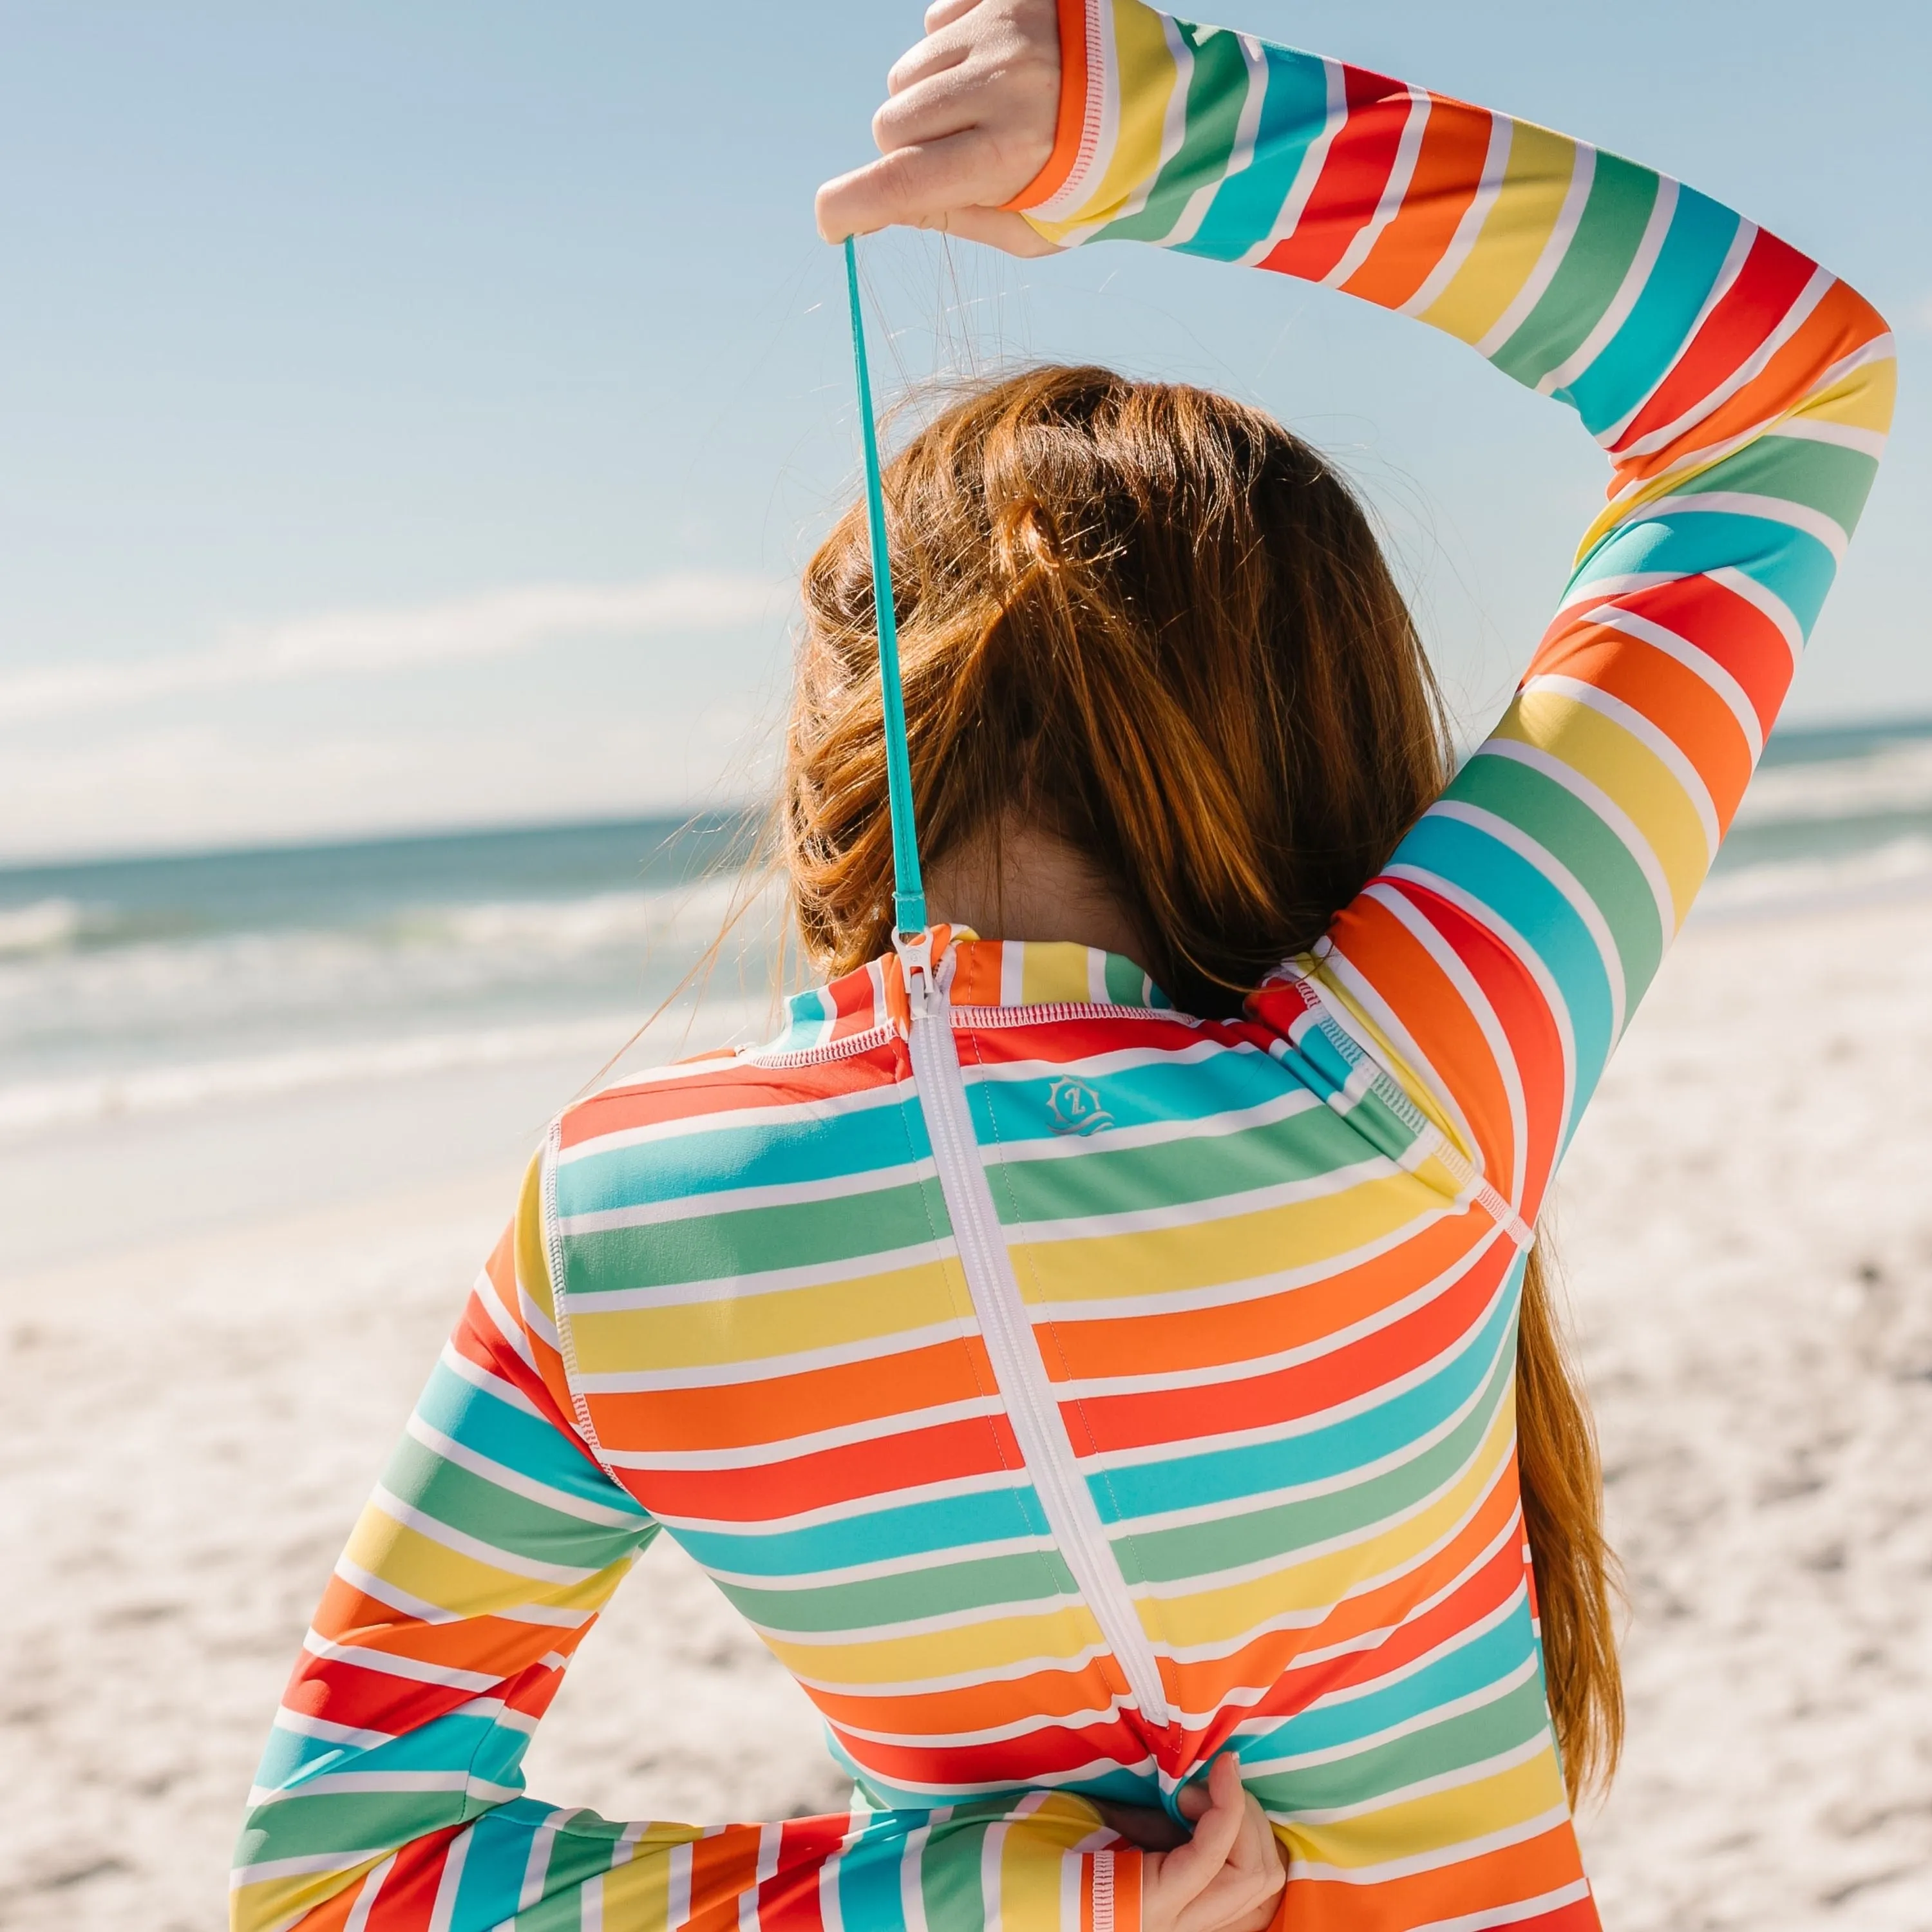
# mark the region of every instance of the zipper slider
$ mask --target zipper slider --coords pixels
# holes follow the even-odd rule
[[[938,996],[932,952],[932,934],[929,927],[909,936],[895,929],[892,942],[899,961],[911,1016],[914,1022],[930,1017]]]

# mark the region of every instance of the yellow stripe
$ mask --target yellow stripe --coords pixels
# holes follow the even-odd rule
[[[1889,430],[1895,399],[1897,370],[1895,358],[1889,358],[1862,366],[1811,398],[1792,413],[1795,418],[1820,420],[1883,434]]]
[[[670,1924],[670,1851],[679,1845],[695,1842],[704,1834],[700,1827],[653,1822],[644,1834],[630,1862],[614,1868],[604,1877],[603,1886],[604,1924],[634,1928],[634,1932],[657,1932]]]
[[[579,1583],[567,1585],[530,1578],[448,1549],[416,1530],[399,1525],[373,1504],[366,1507],[350,1538],[345,1555],[351,1562],[406,1593],[449,1613],[468,1617],[498,1615],[532,1604],[591,1612],[603,1607],[631,1565],[628,1556]]]
[[[1015,1242],[1011,1247],[1023,1298],[1030,1304],[1103,1299],[1220,1286],[1324,1262],[1444,1210],[1445,1196],[1414,1175],[1397,1174],[1361,1181],[1337,1194],[1234,1216],[1167,1228],[1048,1242]]]
[[[1022,999],[1027,1004],[1086,1002],[1089,998],[1088,949],[1083,945],[1059,942],[1030,942],[1025,945],[1023,957]]]
[[[289,1924],[358,1882],[388,1854],[382,1852],[344,1870],[298,1875],[261,1880],[238,1888],[230,1894],[230,1932],[264,1932],[264,1928]]]
[[[620,1373],[645,1365],[662,1370],[728,1365],[881,1338],[958,1318],[970,1304],[954,1264],[933,1262],[860,1278],[728,1300],[604,1312],[580,1303],[573,1309],[572,1327],[582,1372]]]
[[[1168,104],[1178,79],[1178,69],[1168,48],[1160,14],[1136,0],[1114,0],[1113,14],[1117,73],[1112,92],[1120,114],[1114,150],[1096,187],[1075,216],[1062,222],[1034,224],[1042,234],[1058,241],[1072,230],[1113,219],[1137,190],[1150,181],[1159,166]]]
[[[1569,189],[1578,151],[1576,142],[1534,124],[1514,122],[1504,183],[1470,256],[1421,320],[1468,343],[1480,342],[1509,307],[1532,273],[1556,226]]]
[[[1377,1538],[1299,1562],[1292,1558],[1264,1576],[1184,1596],[1138,1600],[1138,1608],[1150,1637],[1176,1648],[1217,1644],[1244,1638],[1287,1611],[1320,1610],[1340,1603],[1365,1585],[1410,1566],[1431,1546],[1446,1537],[1506,1471],[1514,1435],[1514,1394],[1502,1401],[1470,1468],[1438,1502]]]
[[[554,1322],[554,1310],[543,1227],[540,1158],[532,1158],[526,1171],[520,1194],[515,1220],[514,1263],[518,1284],[534,1304]]]
[[[1100,1643],[1100,1633],[1090,1612],[1082,1606],[1070,1605],[1037,1614],[991,1616],[981,1623],[910,1635],[812,1644],[767,1634],[765,1641],[794,1673],[818,1682],[860,1688],[874,1684],[901,1684],[958,1678],[1037,1659],[1046,1670]]]
[[[1666,876],[1680,926],[1709,866],[1712,856],[1702,820],[1675,772],[1617,721],[1561,692],[1534,690],[1516,698],[1497,728],[1497,734],[1543,749],[1599,787],[1630,817],[1655,856]]]
[[[1297,1856],[1308,1861],[1358,1870],[1456,1846],[1534,1818],[1567,1802],[1554,1750],[1547,1749],[1527,1762],[1451,1790],[1407,1801],[1349,1820],[1312,1826],[1291,1822],[1285,1828]]]

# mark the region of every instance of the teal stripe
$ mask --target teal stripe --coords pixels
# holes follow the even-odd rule
[[[1189,82],[1184,135],[1181,147],[1161,170],[1142,211],[1109,224],[1104,232],[1106,239],[1160,242],[1175,225],[1196,189],[1225,174],[1231,158],[1246,94],[1246,68],[1234,34],[1208,30],[1176,22],[1194,58]]]
[[[1492,359],[1498,369],[1530,388],[1579,350],[1612,303],[1634,262],[1660,184],[1655,173],[1611,154],[1599,153],[1583,213],[1558,271],[1530,314]]]

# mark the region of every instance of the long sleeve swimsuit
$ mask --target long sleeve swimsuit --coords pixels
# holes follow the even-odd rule
[[[1129,961],[1072,946],[936,937],[946,1052],[914,1070],[904,978],[894,957],[796,999],[771,1046],[687,1063],[598,1093],[562,1114],[328,1587],[272,1731],[236,1857],[237,1928],[866,1932],[1137,1932],[1142,1856],[1106,1831],[1088,1797],[1172,1807],[1179,1784],[1231,1748],[1291,1858],[1284,1918],[1294,1929],[1595,1926],[1549,1718],[1514,1452],[1514,1327],[1530,1232],[1561,1153],[1736,811],[1875,472],[1892,395],[1891,339],[1870,305],[1789,245],[1678,182],[1555,134],[1346,64],[1172,19],[1132,0],[1062,0],[1064,86],[1055,155],[1021,206],[1058,243],[1135,238],[1334,286],[1460,338],[1515,381],[1569,405],[1612,459],[1612,484],[1557,611],[1503,719],[1311,954],[1284,962],[1231,1021],[1180,1014]],[[857,1787],[850,1813],[778,1823],[619,1822],[525,1795],[519,1760],[597,1612],[660,1533],[694,1557],[806,1689]]]

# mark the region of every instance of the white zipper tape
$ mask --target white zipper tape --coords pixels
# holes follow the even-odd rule
[[[911,1012],[910,1050],[916,1090],[962,1266],[995,1376],[1026,1467],[1060,1552],[1125,1676],[1144,1724],[1164,1730],[1171,1719],[1157,1663],[1074,1453],[1020,1292],[973,1130],[946,992],[938,983],[926,939],[898,944]]]

